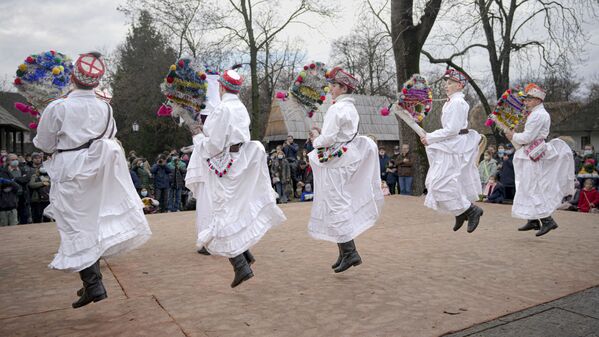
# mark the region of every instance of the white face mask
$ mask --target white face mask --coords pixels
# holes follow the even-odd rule
[[[140,193],[142,197],[146,197],[148,193],[147,191],[141,191],[141,193]]]
[[[279,159],[283,159],[284,157],[284,155],[278,155],[277,158]]]
[[[39,172],[42,174],[46,174],[47,173],[46,169],[42,167],[42,168],[39,169]]]
[[[584,155],[592,155],[593,153],[593,151],[591,150],[584,150]]]

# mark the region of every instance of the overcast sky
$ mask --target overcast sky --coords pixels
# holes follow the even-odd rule
[[[16,68],[29,54],[52,49],[70,55],[73,59],[79,53],[91,50],[111,51],[125,39],[128,29],[127,17],[116,9],[125,0],[1,0],[0,8],[0,79],[12,82]],[[349,34],[359,13],[361,0],[330,0],[329,3],[339,8],[337,21],[323,20],[311,22],[320,28],[316,31],[302,25],[289,26],[282,37],[299,38],[303,40],[309,59],[328,62],[330,54],[330,44],[333,39]],[[584,52],[586,61],[576,66],[576,77],[580,79],[584,76],[588,79],[599,75],[599,23],[585,25],[592,39]],[[475,77],[488,78],[488,67],[485,53],[479,53],[469,59],[467,65]],[[421,64],[424,71],[434,69],[423,58]],[[282,7],[291,2],[282,0]]]

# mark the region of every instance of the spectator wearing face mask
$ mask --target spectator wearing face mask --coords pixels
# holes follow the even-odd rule
[[[21,189],[20,185],[14,181],[14,179],[5,167],[0,167],[0,226],[13,226],[18,224],[17,208],[18,202],[18,195]]]
[[[272,175],[271,179],[276,191],[279,196],[279,203],[286,203],[289,201],[288,197],[292,188],[291,183],[291,171],[288,163],[282,150],[278,150],[276,158],[272,163]]]
[[[503,156],[505,152],[505,145],[503,144],[499,144],[497,148],[497,151],[494,158],[492,159],[495,159],[497,161],[498,165],[501,165],[503,161]]]
[[[136,172],[141,184],[141,188],[146,188],[144,189],[150,190],[152,186],[151,183],[151,173],[150,168],[146,165],[147,161],[143,158],[138,158],[134,160],[132,169]]]
[[[146,188],[142,188],[140,192],[140,196],[143,204],[144,206],[143,208],[144,214],[153,214],[158,212],[159,210],[159,202],[151,197],[149,194],[148,190]]]
[[[45,168],[43,166],[36,169],[30,180],[29,184],[30,196],[31,194],[30,203],[33,223],[39,223],[49,221],[49,219],[44,217],[43,214],[44,209],[50,204],[49,196],[51,183],[50,178],[47,173]]]
[[[26,224],[31,223],[31,219],[29,199],[29,192],[28,187],[31,177],[30,169],[25,165],[20,163],[16,154],[11,153],[7,156],[8,164],[7,168],[13,178],[20,186],[18,197],[18,204],[17,209],[19,224]]]
[[[497,173],[497,162],[493,158],[491,153],[488,149],[484,154],[483,159],[479,164],[479,172],[481,183],[481,187],[484,189],[490,177],[494,177]]]
[[[303,191],[300,197],[300,201],[312,201],[313,199],[312,183],[306,183],[304,187]]]
[[[505,190],[505,200],[513,200],[515,193],[515,176],[513,162],[513,157],[514,153],[512,144],[507,144],[503,153],[501,168],[499,171],[499,182],[504,186]]]
[[[578,173],[577,175],[577,179],[582,186],[583,184],[586,179],[590,179],[592,182],[593,186],[598,186],[599,182],[599,175],[596,169],[595,168],[595,161],[592,159],[587,159],[583,164],[581,169]]]
[[[595,160],[596,163],[597,161],[596,154],[594,148],[595,147],[591,144],[586,144],[588,145],[585,145],[582,153],[582,157],[586,160],[587,159],[591,159]]]

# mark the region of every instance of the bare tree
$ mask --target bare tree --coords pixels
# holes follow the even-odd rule
[[[376,6],[372,0],[368,0],[368,4],[372,13],[381,23],[391,37],[395,61],[397,82],[399,86],[416,73],[420,73],[420,55],[423,47],[432,29],[441,7],[442,0],[427,0],[422,7],[415,6],[414,0],[386,0],[382,5]],[[416,194],[422,194],[424,187],[424,179],[426,174],[427,166],[425,151],[417,135],[400,120],[400,134],[402,142],[407,144],[417,153],[419,158],[414,165],[414,174],[413,189]],[[385,14],[390,14],[390,27],[385,18]]]
[[[243,43],[250,56],[249,60],[252,92],[251,97],[252,107],[251,111],[252,127],[251,132],[253,138],[260,138],[262,134],[259,126],[266,109],[261,109],[260,100],[258,65],[259,53],[263,52],[267,47],[281,32],[291,24],[306,24],[301,21],[301,17],[309,13],[317,14],[322,17],[331,17],[333,13],[331,9],[314,0],[300,0],[294,8],[286,15],[282,15],[281,8],[276,7],[277,3],[264,1],[238,0],[228,0],[229,8],[222,9],[231,15],[220,15],[225,19],[219,27],[227,32],[225,39],[231,41],[239,41]]]
[[[358,20],[358,24],[353,29],[351,34],[333,41],[332,46],[331,58],[335,64],[341,64],[351,73],[359,76],[361,82],[356,92],[371,95],[383,95],[389,97],[395,97],[397,89],[395,83],[396,78],[394,62],[392,52],[391,37],[382,25],[365,10]]]

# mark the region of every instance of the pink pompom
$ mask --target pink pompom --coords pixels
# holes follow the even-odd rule
[[[280,91],[276,93],[276,98],[281,100],[285,100],[286,98],[286,94],[287,93],[283,92]]]
[[[380,114],[383,116],[388,116],[390,114],[390,110],[386,107],[385,107],[381,109],[380,110]]]
[[[162,117],[167,117],[171,116],[172,112],[172,107],[168,106],[169,105],[162,104],[158,110],[157,112],[157,116]]]
[[[314,113],[314,111],[312,110],[308,112],[308,117],[311,118],[313,117]]]
[[[33,122],[32,121],[29,125],[29,128],[32,129],[37,129],[38,125],[37,123]]]
[[[486,120],[485,125],[488,127],[492,126],[494,123],[494,121],[493,120],[489,118],[489,119]]]
[[[30,111],[30,106],[21,102],[15,102],[14,104],[15,108],[24,113],[29,113]]]

